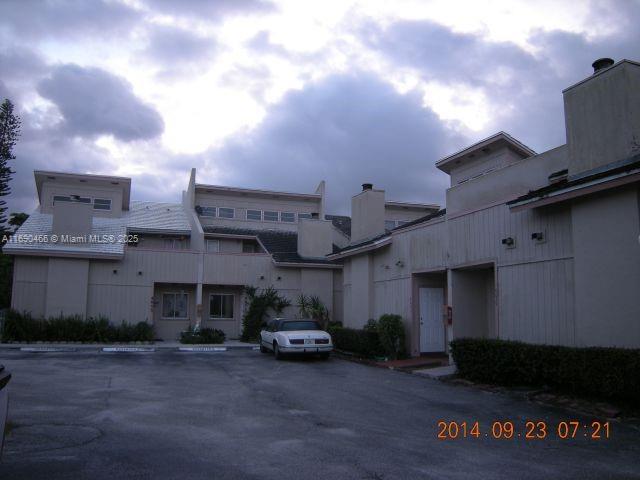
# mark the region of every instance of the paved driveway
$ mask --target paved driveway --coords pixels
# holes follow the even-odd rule
[[[280,362],[254,351],[232,351],[214,354],[197,354],[162,352],[150,354],[103,354],[89,353],[35,354],[0,351],[0,359],[13,373],[10,412],[12,427],[0,468],[0,479],[165,479],[371,479],[466,478],[470,479],[611,478],[640,478],[640,431],[614,422],[610,440],[592,441],[581,436],[575,440],[496,440],[489,438],[437,441],[437,420],[478,420],[485,432],[494,420],[514,420],[518,426],[528,418],[553,422],[577,418],[565,411],[545,408],[500,394],[487,393],[400,373],[342,361],[300,360]],[[593,419],[577,417],[584,424]]]

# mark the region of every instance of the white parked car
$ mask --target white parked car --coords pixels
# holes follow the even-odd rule
[[[276,318],[269,321],[263,328],[261,332],[261,339],[260,348],[261,352],[265,353],[273,351],[277,359],[281,359],[283,355],[289,353],[312,354],[318,354],[324,359],[328,359],[333,347],[331,336],[327,332],[323,331],[317,322],[310,320],[290,320],[282,318]]]

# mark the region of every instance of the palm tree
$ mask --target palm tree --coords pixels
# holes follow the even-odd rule
[[[330,319],[329,310],[323,303],[318,296],[313,295],[309,296],[302,294],[300,294],[298,298],[299,310],[300,315],[305,318],[309,318],[316,321],[321,325],[323,329],[327,328]]]

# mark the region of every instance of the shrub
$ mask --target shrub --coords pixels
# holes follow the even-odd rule
[[[404,327],[401,315],[389,314],[385,314],[381,316],[376,325],[377,332],[383,349],[387,356],[393,359],[396,359],[404,354],[405,346],[405,336]]]
[[[285,308],[291,305],[289,300],[279,295],[276,289],[272,287],[268,287],[261,292],[255,287],[247,286],[244,290],[246,298],[245,312],[242,319],[243,329],[241,336],[241,340],[246,341],[253,341],[259,338],[262,326],[268,314],[271,309],[276,315],[280,315]]]
[[[302,294],[300,294],[298,298],[299,312],[302,318],[308,318],[315,321],[324,329],[326,329],[330,321],[329,309],[324,304],[318,296],[313,295],[309,296]]]
[[[329,326],[328,331],[332,337],[334,345],[337,349],[353,353],[365,357],[369,357],[382,356],[384,353],[377,331],[370,329],[354,329],[335,326]]]
[[[180,343],[187,344],[216,344],[223,343],[225,339],[225,333],[221,330],[209,328],[203,328],[198,330],[191,329],[181,333]]]
[[[512,341],[488,339],[458,339],[451,342],[451,353],[461,376],[474,381],[510,386],[520,385],[549,387],[572,394],[626,401],[640,402],[640,349],[602,348],[598,347],[580,348],[528,344]]]
[[[106,317],[90,318],[84,319],[80,316],[60,316],[47,319],[41,318],[34,318],[28,313],[21,313],[14,310],[8,310],[0,334],[3,342],[27,341],[32,342],[40,341],[99,342],[108,342],[153,341],[153,327],[145,322],[140,322],[134,325],[123,321],[119,326],[112,325]]]

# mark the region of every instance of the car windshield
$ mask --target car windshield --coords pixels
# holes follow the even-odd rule
[[[321,330],[321,329],[318,323],[314,321],[288,321],[282,323],[279,330],[282,331],[312,330]]]

